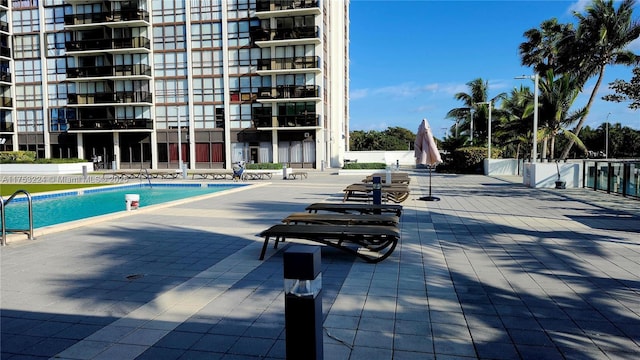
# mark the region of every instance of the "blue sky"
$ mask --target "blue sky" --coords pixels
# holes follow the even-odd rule
[[[562,23],[575,22],[572,10],[581,10],[587,2],[551,0],[543,1],[448,1],[350,0],[350,130],[383,130],[389,127],[403,127],[415,132],[422,118],[427,118],[436,137],[442,138],[454,122],[445,115],[450,110],[464,105],[453,98],[455,93],[468,91],[467,83],[478,78],[488,81],[490,98],[524,84],[533,89],[533,80],[516,80],[514,77],[533,74],[532,69],[521,65],[518,47],[525,39],[523,34],[527,29],[536,28],[545,20],[555,17]],[[585,124],[596,128],[609,117],[609,122],[622,124],[640,130],[640,111],[631,111],[625,103],[604,102],[600,97],[611,92],[607,84],[618,78],[628,81],[632,78],[631,67],[608,66],[599,93]],[[595,82],[595,77],[587,85],[573,107],[584,106]],[[630,45],[633,51],[640,54],[640,40]],[[636,5],[635,18],[640,20],[640,5]]]

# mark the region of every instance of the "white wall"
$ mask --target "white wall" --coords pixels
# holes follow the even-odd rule
[[[362,163],[381,162],[394,167],[398,161],[400,166],[415,166],[414,150],[410,151],[346,151],[344,157],[345,160],[357,160],[357,162]]]
[[[557,175],[558,171],[555,163],[524,163],[523,184],[529,187],[540,188],[555,188],[555,180],[556,182],[558,177]],[[566,188],[577,188],[582,187],[583,176],[582,169],[582,161],[578,162],[558,163],[560,174],[560,180],[566,182]]]
[[[522,173],[523,165],[523,160],[509,159],[484,159],[484,175],[519,175]]]

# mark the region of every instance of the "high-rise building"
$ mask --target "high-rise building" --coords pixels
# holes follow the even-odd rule
[[[286,163],[293,167],[336,167],[341,164],[348,136],[349,44],[349,0],[144,0],[122,1],[64,0],[0,0],[0,86],[3,92],[0,107],[0,150],[30,150],[45,158],[100,158],[104,168],[176,168],[180,154],[189,168],[230,168],[233,162]]]

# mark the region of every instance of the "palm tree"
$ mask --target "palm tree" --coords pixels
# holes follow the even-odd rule
[[[528,41],[521,43],[519,47],[522,64],[526,66],[533,66],[535,73],[544,74],[550,69],[557,69],[559,58],[559,49],[561,49],[564,43],[575,37],[575,32],[572,24],[558,24],[556,17],[542,22],[539,29],[533,29],[527,30],[524,34]]]
[[[591,6],[587,6],[585,15],[574,13],[579,21],[574,40],[569,47],[566,42],[561,52],[564,57],[562,62],[567,70],[575,73],[581,89],[589,78],[597,75],[597,79],[585,108],[585,115],[580,119],[573,132],[578,135],[584,123],[598,91],[604,76],[606,66],[610,64],[621,64],[630,65],[638,62],[638,56],[625,49],[629,44],[640,36],[640,23],[631,19],[636,0],[622,0],[617,10],[613,7],[613,0],[594,0]],[[570,140],[560,158],[565,159],[575,142]],[[558,70],[563,70],[561,66]]]
[[[586,108],[582,108],[575,111],[569,112],[580,91],[580,87],[576,83],[579,81],[574,74],[565,73],[560,76],[555,76],[553,70],[548,70],[540,83],[540,115],[541,123],[539,127],[540,131],[538,138],[542,140],[544,145],[542,149],[542,158],[546,158],[548,147],[551,159],[555,157],[555,145],[556,137],[561,134],[569,140],[577,143],[581,149],[587,151],[582,143],[573,132],[566,128],[586,115]],[[550,143],[547,148],[548,141]]]
[[[503,98],[506,94],[502,93],[492,99],[488,100],[488,82],[478,78],[471,81],[466,84],[470,89],[469,93],[462,92],[454,94],[454,98],[463,102],[463,107],[451,109],[447,114],[445,118],[451,118],[460,123],[460,131],[465,132],[474,138],[474,141],[485,142],[487,136],[488,108],[480,104],[491,101],[495,104],[496,101]],[[473,134],[471,134],[471,128],[473,125]]]
[[[515,157],[520,159],[520,150],[522,146],[527,146],[530,142],[532,125],[533,103],[533,95],[529,88],[521,85],[520,88],[514,88],[509,95],[504,98],[501,103],[501,110],[500,123],[496,130],[496,137],[499,143],[511,148],[515,147]]]

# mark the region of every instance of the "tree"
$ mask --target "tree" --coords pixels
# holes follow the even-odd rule
[[[572,24],[558,24],[556,17],[542,22],[539,29],[531,29],[526,31],[524,35],[528,40],[520,44],[519,49],[521,56],[522,64],[526,66],[533,66],[535,72],[539,74],[544,74],[550,69],[556,70],[559,65],[559,52],[563,45],[575,36],[575,31]]]
[[[367,131],[358,130],[350,132],[350,145],[349,147],[351,151],[393,150],[410,150],[410,146],[415,142],[416,135],[409,130],[399,127],[392,127],[381,132],[373,130]]]
[[[520,88],[514,88],[509,95],[504,98],[501,103],[501,116],[499,117],[500,123],[496,130],[496,136],[498,143],[512,150],[516,158],[520,158],[520,151],[523,146],[529,152],[531,140],[533,116],[533,95],[529,88],[521,85]]]
[[[585,115],[579,121],[573,132],[578,135],[586,119],[602,81],[607,64],[622,64],[629,65],[637,61],[636,55],[625,49],[629,44],[640,36],[640,24],[632,20],[632,14],[635,0],[622,0],[617,10],[613,7],[613,0],[594,0],[592,4],[586,8],[586,14],[573,13],[578,19],[578,25],[574,40],[570,42],[564,42],[560,51],[562,57],[560,70],[567,70],[567,72],[574,72],[582,89],[588,79],[596,75],[598,77],[585,107]],[[562,159],[566,158],[575,141],[569,141],[561,156]]]
[[[640,67],[636,66],[633,70],[633,76],[629,83],[619,79],[609,84],[609,88],[615,91],[615,94],[605,95],[602,100],[617,102],[628,101],[631,103],[627,106],[631,109],[640,109]]]
[[[540,93],[541,91],[539,110],[540,119],[541,123],[539,124],[540,134],[538,138],[542,140],[543,144],[542,153],[542,158],[547,158],[547,148],[551,158],[555,158],[555,144],[557,135],[562,135],[570,141],[576,142],[582,150],[587,151],[582,142],[578,139],[576,135],[566,128],[581,118],[586,114],[586,109],[582,108],[572,112],[570,110],[580,91],[575,74],[565,73],[559,76],[554,76],[554,72],[551,68],[541,79],[540,84]]]
[[[471,81],[466,84],[470,90],[468,93],[462,92],[454,94],[454,98],[463,102],[463,106],[459,108],[454,108],[447,113],[446,118],[454,119],[459,125],[459,129],[478,142],[485,143],[487,138],[488,106],[479,104],[492,101],[495,106],[497,101],[503,98],[506,94],[502,93],[492,99],[488,99],[488,82],[478,78]],[[473,126],[473,134],[471,134],[472,128]]]

